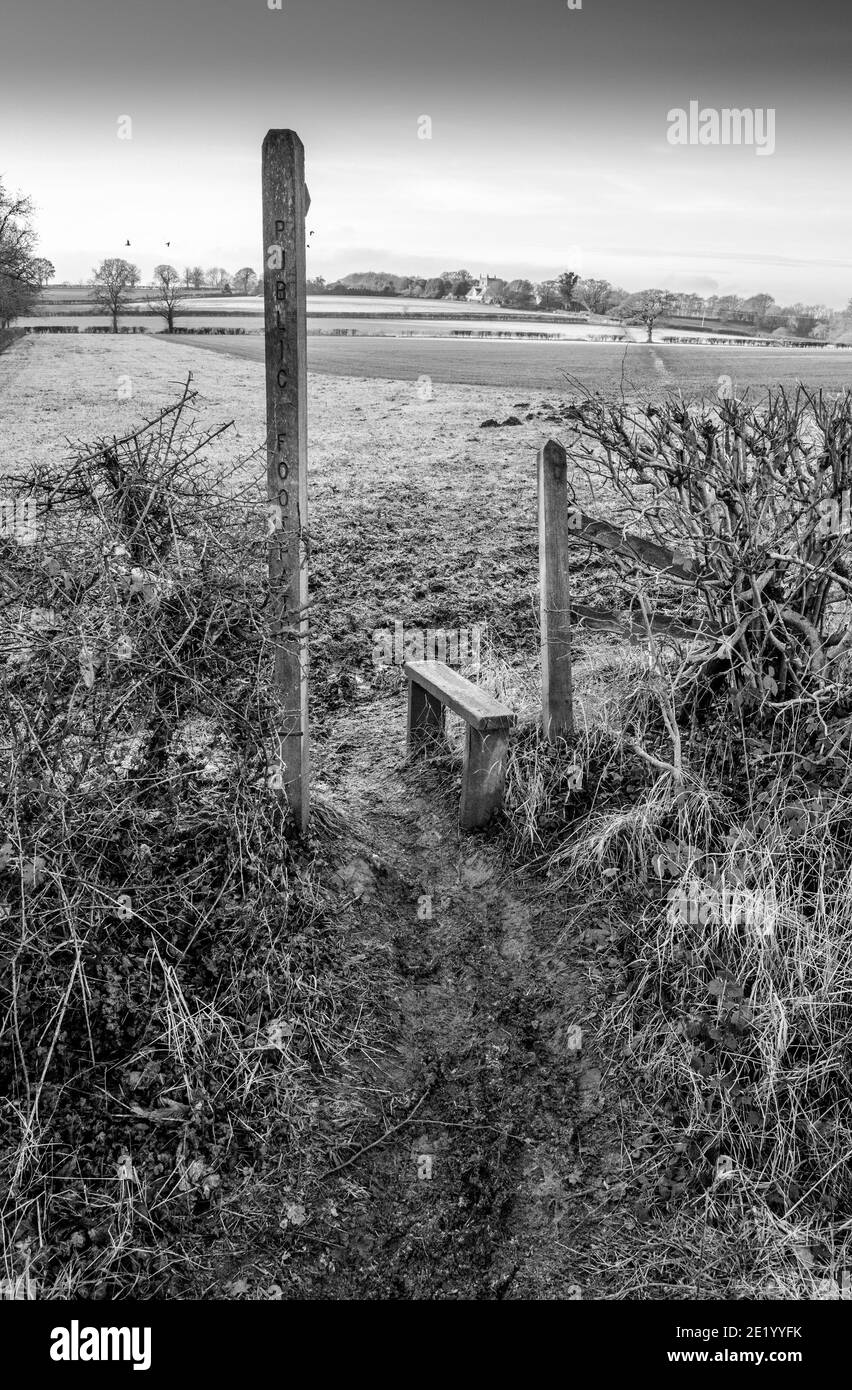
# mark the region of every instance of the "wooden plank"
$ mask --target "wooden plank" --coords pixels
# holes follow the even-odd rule
[[[267,422],[268,555],[270,632],[275,654],[275,680],[281,701],[283,724],[279,785],[302,832],[308,827],[309,803],[308,645],[307,598],[307,451],[305,214],[309,202],[304,180],[304,149],[298,136],[291,130],[269,130],[262,146],[262,204]]]
[[[407,749],[409,756],[428,747],[432,743],[440,739],[443,732],[443,706],[440,699],[428,691],[414,680],[408,680],[408,724]]]
[[[668,577],[694,583],[701,570],[696,563],[683,557],[675,560],[675,552],[657,543],[590,517],[578,508],[570,507],[568,511],[568,541],[574,543],[590,543],[660,571]]]
[[[567,498],[567,457],[562,445],[550,439],[540,451],[538,457],[538,502],[542,695],[542,726],[546,738],[552,742],[573,732],[570,601],[567,562],[567,549],[570,538]]]
[[[452,710],[478,731],[487,731],[508,728],[514,724],[515,718],[513,711],[499,702],[441,661],[406,661],[403,669],[409,681],[414,681]]]
[[[484,733],[470,726],[466,732],[464,766],[459,818],[460,828],[470,829],[485,825],[501,807],[503,800],[508,733],[504,729]]]
[[[599,609],[571,602],[571,621],[597,631],[609,631],[641,640],[647,636],[645,624],[640,617],[635,617],[608,610]],[[649,615],[652,633],[672,636],[682,640],[694,640],[698,638],[717,636],[717,631],[708,624],[658,613]]]

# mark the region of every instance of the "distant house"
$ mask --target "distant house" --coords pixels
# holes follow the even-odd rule
[[[496,303],[506,284],[505,280],[495,276],[490,276],[483,273],[465,297],[468,302],[487,303]]]

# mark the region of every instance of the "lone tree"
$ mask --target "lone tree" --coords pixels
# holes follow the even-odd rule
[[[112,316],[112,332],[118,333],[118,316],[127,304],[130,289],[139,282],[140,273],[137,267],[120,258],[107,258],[94,270],[91,282],[95,302],[106,310]]]
[[[166,320],[168,334],[174,332],[174,319],[178,304],[185,293],[179,272],[170,264],[159,264],[154,271],[154,297],[147,300],[149,307]]]
[[[615,312],[617,316],[628,322],[644,324],[647,330],[647,342],[653,342],[653,329],[657,320],[665,314],[671,313],[673,304],[673,296],[665,290],[652,288],[628,296]]]
[[[232,279],[232,286],[239,293],[245,295],[249,294],[257,282],[258,278],[256,273],[251,267],[243,267],[236,272]]]
[[[32,227],[33,208],[30,199],[7,191],[0,178],[0,326],[4,328],[31,305],[45,279],[50,278],[46,273],[47,266],[54,274],[51,263],[34,255],[37,238]]]

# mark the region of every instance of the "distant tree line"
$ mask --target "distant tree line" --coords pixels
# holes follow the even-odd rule
[[[488,301],[496,306],[519,309],[583,311],[646,325],[651,318],[651,328],[661,318],[696,319],[751,329],[756,332],[828,340],[852,320],[850,309],[838,312],[822,304],[778,304],[768,292],[749,297],[688,294],[653,288],[632,293],[601,278],[583,278],[569,269],[556,278],[535,282],[525,278],[491,280]],[[390,272],[357,272],[329,283],[320,275],[307,280],[307,292],[312,295],[401,297],[463,302],[479,281],[468,270],[462,269],[431,277],[398,275]],[[232,274],[222,267],[185,267],[181,276],[171,267],[181,291],[209,289],[224,294],[254,295],[262,293],[262,282],[254,268],[244,266]],[[139,272],[134,268],[136,278],[128,282],[130,289],[139,284]],[[154,289],[158,289],[159,266],[154,273]]]
[[[536,282],[523,278],[490,281],[489,302],[502,307],[551,311],[578,310],[644,325],[652,337],[654,325],[661,319],[698,319],[749,328],[756,332],[830,340],[845,323],[852,332],[852,307],[838,314],[823,304],[778,304],[770,294],[762,293],[747,297],[677,293],[655,288],[632,293],[601,278],[583,278],[569,269],[556,278]],[[455,301],[463,301],[479,281],[465,269],[433,277],[405,276],[384,272],[359,272],[328,283],[321,275],[308,280],[308,293],[316,295],[373,295]]]
[[[758,331],[805,337],[828,337],[831,323],[838,316],[826,305],[797,303],[786,305],[777,304],[772,295],[764,292],[745,298],[735,295],[701,297],[694,294],[675,294],[671,296],[672,312],[677,317],[700,318],[745,325]]]
[[[145,295],[146,306],[164,319],[167,333],[173,332],[175,319],[190,289],[209,287],[224,295],[249,295],[259,292],[260,284],[256,271],[249,267],[243,267],[231,276],[223,268],[215,268],[205,273],[199,268],[185,268],[182,275],[173,265],[163,263],[156,266],[150,288],[153,292]],[[117,333],[119,316],[137,296],[136,292],[141,280],[139,268],[122,258],[106,258],[93,272],[90,282],[94,301],[111,316],[113,332]]]
[[[627,291],[613,286],[604,280],[581,279],[577,272],[568,270],[556,278],[536,283],[523,277],[507,280],[497,277],[489,278],[488,302],[502,307],[553,310],[585,310],[603,315],[627,297]],[[398,275],[387,272],[359,272],[328,283],[321,275],[308,280],[308,293],[335,295],[369,295],[463,301],[480,281],[468,270],[462,269],[431,277]]]
[[[565,270],[557,277],[537,282],[524,278],[488,277],[486,297],[490,304],[514,309],[579,310],[645,326],[649,342],[660,321],[715,323],[780,337],[792,336],[827,341],[852,339],[852,299],[841,312],[820,304],[778,304],[770,293],[762,292],[746,298],[734,294],[702,296],[653,288],[631,293],[600,278],[582,278],[574,270]],[[8,191],[0,177],[0,329],[30,309],[45,285],[56,276],[52,262],[38,255],[31,199]],[[308,294],[369,295],[463,302],[480,281],[464,268],[429,277],[370,271],[355,273],[327,283],[321,275],[308,280]],[[222,267],[185,266],[182,273],[170,264],[157,265],[145,303],[163,318],[170,333],[182,301],[190,292],[208,290],[225,296],[262,294],[262,282],[256,270],[246,265],[232,273]],[[103,259],[90,278],[94,299],[110,316],[117,333],[119,315],[138,294],[141,281],[140,268],[121,257]]]
[[[434,277],[396,275],[388,272],[363,272],[351,274],[337,281],[327,282],[321,275],[308,281],[308,292],[313,294],[346,295],[370,295],[463,301],[480,282],[466,269],[446,271]],[[566,272],[557,279],[536,284],[526,279],[505,280],[497,277],[490,277],[488,301],[501,306],[520,308],[560,308],[583,307],[575,302],[574,291],[580,280],[575,272]]]
[[[601,278],[581,278],[578,273],[566,269],[560,276],[537,283],[523,277],[507,281],[496,277],[489,277],[487,299],[493,305],[517,309],[583,311],[646,327],[649,342],[659,321],[698,320],[746,328],[758,333],[829,340],[852,331],[852,307],[838,313],[823,305],[779,305],[768,292],[745,298],[734,295],[705,297],[653,288],[632,293]],[[307,280],[307,292],[313,295],[402,297],[463,302],[479,282],[463,268],[433,277],[403,276],[385,272],[359,272],[328,283],[321,275]],[[146,303],[166,320],[167,331],[172,331],[179,303],[190,290],[208,288],[226,296],[261,294],[263,286],[255,270],[244,266],[231,275],[221,266],[207,270],[186,267],[182,276],[173,266],[156,266],[153,283],[154,294]],[[128,302],[140,279],[138,268],[122,260],[105,260],[92,276],[95,299],[111,314],[116,332],[118,314]]]

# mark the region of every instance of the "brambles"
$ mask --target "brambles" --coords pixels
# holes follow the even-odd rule
[[[802,389],[793,399],[777,390],[758,406],[724,397],[707,409],[674,401],[636,405],[583,396],[569,410],[576,431],[568,447],[593,495],[606,501],[608,522],[669,549],[682,573],[608,549],[648,636],[641,647],[588,649],[575,665],[577,733],[573,741],[545,749],[537,727],[523,730],[510,759],[507,810],[514,847],[533,860],[553,891],[570,891],[610,918],[615,978],[599,1037],[608,1040],[608,1064],[653,1114],[656,1134],[626,1195],[648,1237],[634,1255],[640,1285],[664,1241],[672,1243],[665,1274],[698,1297],[711,1289],[737,1297],[838,1296],[849,1260],[850,1045],[852,830],[849,499],[852,464],[852,392],[831,398]],[[697,635],[659,638],[652,625],[656,610],[670,612],[679,599],[679,615],[699,626]],[[570,791],[570,771],[584,766],[582,789]]]
[[[616,489],[625,519],[639,519],[652,539],[670,548],[691,573],[679,581],[685,608],[701,617],[705,635],[700,660],[692,661],[679,682],[677,696],[686,710],[703,710],[722,692],[731,692],[735,709],[758,709],[770,718],[800,700],[840,703],[848,696],[849,619],[852,582],[849,500],[852,483],[852,391],[830,396],[801,388],[792,396],[779,387],[758,404],[725,396],[713,407],[689,405],[673,398],[640,408],[587,395],[570,412],[577,429],[570,453],[592,482]]]
[[[193,1264],[211,1258],[210,1224],[246,1168],[263,1169],[264,1146],[273,1140],[279,1178],[296,1180],[300,1134],[316,1124],[317,1092],[335,1076],[341,1039],[357,1053],[370,1015],[350,981],[337,981],[338,934],[325,923],[316,876],[294,855],[280,797],[267,786],[281,727],[265,644],[264,498],[237,486],[208,456],[220,430],[200,431],[190,415],[196,397],[188,384],[177,403],[131,435],[72,449],[69,461],[9,482],[39,500],[39,534],[33,546],[4,540],[0,605],[0,745],[0,1077],[4,1255],[8,1277],[33,1276],[41,1296],[55,1290],[158,1293],[192,1286]],[[283,1021],[274,1053],[261,1042],[272,1017]]]

